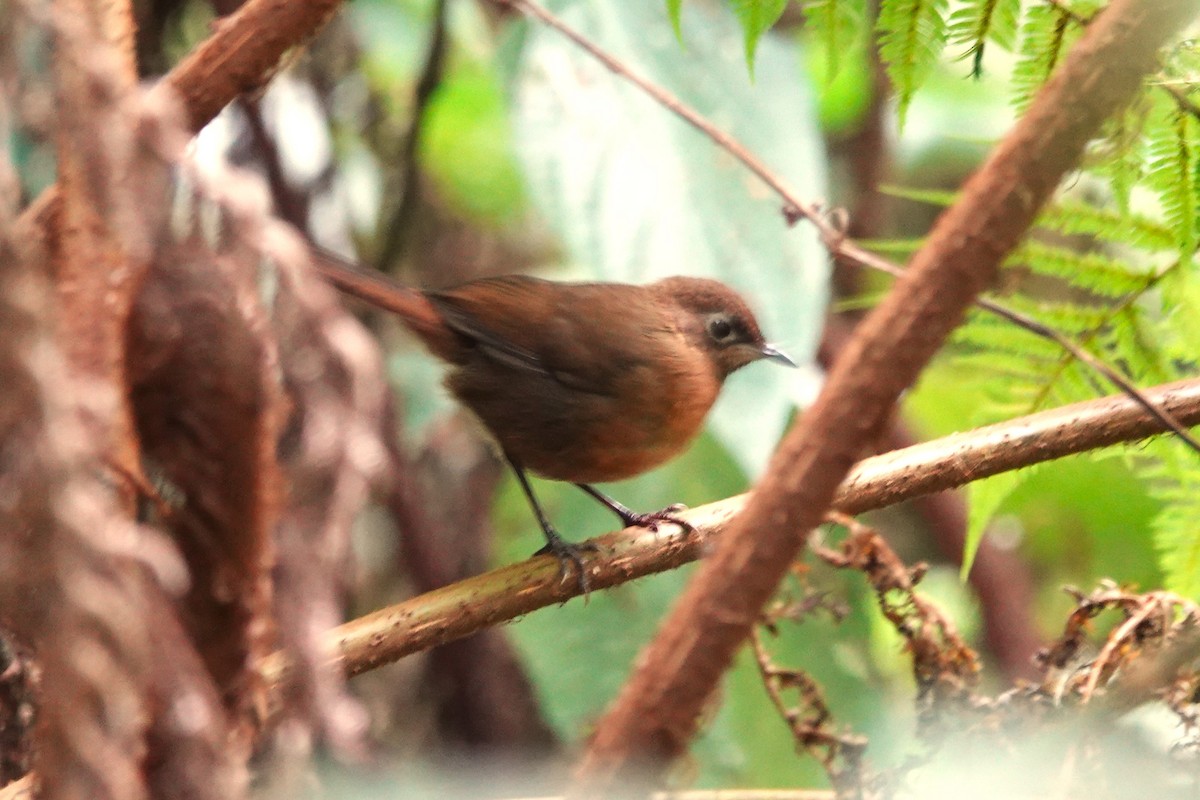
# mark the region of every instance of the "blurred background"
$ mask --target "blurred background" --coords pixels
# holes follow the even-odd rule
[[[606,489],[634,509],[703,504],[750,488],[784,430],[810,399],[857,319],[887,288],[888,280],[830,260],[808,225],[788,226],[776,197],[727,154],[554,32],[491,4],[454,0],[354,0],[260,94],[229,107],[192,145],[199,164],[228,161],[260,172],[269,184],[275,211],[317,244],[422,287],[448,286],[483,275],[530,273],[558,278],[643,282],[674,273],[718,277],[744,291],[770,338],[805,366],[794,374],[755,365],[734,377],[705,434],[685,456],[653,473]],[[992,46],[978,65],[947,47],[898,118],[898,103],[870,38],[861,34],[836,51],[812,32],[794,3],[748,53],[742,21],[722,2],[687,2],[676,26],[663,2],[548,3],[586,35],[695,107],[742,142],[805,197],[847,211],[848,233],[902,260],[1015,115],[1008,87],[1016,56]],[[327,767],[325,782],[332,794],[403,780],[407,796],[452,792],[519,792],[537,785],[542,768],[553,774],[613,696],[692,569],[686,568],[538,612],[512,624],[363,675],[349,685],[369,714],[376,757],[369,768]],[[947,494],[867,516],[906,562],[931,565],[921,591],[945,611],[984,659],[983,687],[998,690],[1035,675],[1032,657],[1076,604],[1062,586],[1092,587],[1103,578],[1147,590],[1165,583],[1149,531],[1165,503],[1127,459],[1087,455],[1047,465],[989,491],[974,522],[989,531],[966,583],[959,576],[968,513],[964,496]],[[389,468],[396,478],[359,520],[345,587],[346,618],[530,555],[541,541],[518,485],[440,386],[440,366],[384,313],[352,305],[381,342],[394,395]],[[915,713],[910,661],[863,578],[814,564],[798,565],[790,591],[825,594],[838,613],[815,613],[771,642],[776,661],[806,671],[821,684],[837,729],[867,735],[871,762],[891,766],[911,755]],[[768,700],[750,654],[745,652],[726,681],[679,780],[695,787],[824,785],[825,769],[803,754]],[[947,352],[908,396],[879,452],[996,420],[994,385]],[[238,4],[230,0],[139,1],[139,62],[148,81],[163,73]],[[10,148],[28,198],[55,177],[45,84],[30,80]],[[611,516],[571,487],[538,481],[535,487],[560,530],[576,541],[611,529]]]

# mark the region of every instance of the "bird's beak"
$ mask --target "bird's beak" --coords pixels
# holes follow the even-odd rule
[[[774,361],[787,366],[795,368],[797,365],[790,357],[772,345],[766,344],[761,347],[760,352],[763,358]]]

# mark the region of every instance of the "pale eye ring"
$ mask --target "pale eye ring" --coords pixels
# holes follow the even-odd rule
[[[708,322],[708,331],[714,340],[719,341],[724,341],[730,338],[733,333],[733,328],[730,322],[726,319],[722,317],[715,317]]]

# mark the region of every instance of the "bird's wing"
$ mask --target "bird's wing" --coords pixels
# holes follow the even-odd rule
[[[654,358],[640,343],[651,344],[646,320],[652,320],[651,327],[663,324],[654,308],[644,307],[651,302],[638,287],[615,284],[564,284],[523,276],[512,276],[476,281],[458,289],[429,294],[452,330],[477,344],[484,356],[514,369],[535,371],[571,389],[615,397],[631,371]]]

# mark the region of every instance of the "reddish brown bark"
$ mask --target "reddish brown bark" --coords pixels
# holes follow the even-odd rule
[[[577,771],[577,792],[603,794],[619,776],[632,777],[638,765],[657,775],[665,763],[681,754],[694,734],[705,703],[811,530],[820,522],[836,490],[867,443],[876,439],[895,401],[959,322],[974,297],[993,280],[1001,260],[1019,241],[1036,214],[1106,117],[1127,103],[1156,63],[1157,47],[1196,13],[1193,2],[1117,0],[1100,15],[1037,97],[1033,105],[964,187],[959,201],[944,213],[892,292],[866,320],[836,366],[819,399],[787,437],[748,504],[714,554],[703,566],[638,662],[633,675],[599,725]]]
[[[155,88],[154,102],[181,100],[188,129],[194,133],[213,119],[220,110],[242,94],[264,86],[287,51],[312,37],[333,15],[342,0],[314,0],[298,3],[281,0],[250,0],[235,13],[223,19],[215,26],[213,34],[190,53]],[[46,236],[61,210],[60,186],[56,184],[43,192],[22,215],[17,226],[22,239],[48,244]]]
[[[286,407],[275,371],[277,356],[250,284],[253,260],[216,253],[194,238],[161,251],[134,308],[129,334],[129,391],[134,405],[142,447],[158,484],[167,486],[172,499],[157,523],[168,530],[188,565],[189,591],[179,605],[189,636],[233,720],[241,724],[241,743],[247,744],[255,709],[262,704],[262,685],[253,666],[275,647],[270,577],[273,564],[273,535],[279,516],[284,481],[275,450]]]

